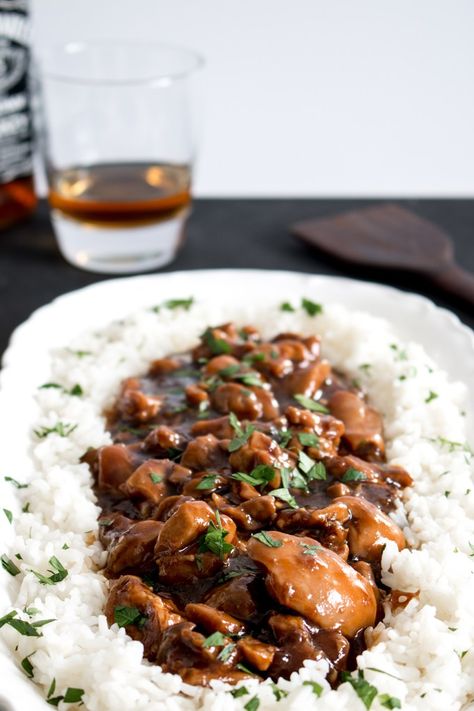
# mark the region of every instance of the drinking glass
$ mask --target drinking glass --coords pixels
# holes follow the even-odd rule
[[[52,222],[61,253],[73,265],[90,271],[106,273],[128,273],[145,271],[163,266],[172,260],[184,239],[185,226],[191,203],[192,170],[195,156],[194,75],[204,62],[193,50],[153,43],[103,42],[74,42],[44,51],[38,58],[40,86],[40,136],[47,174]]]

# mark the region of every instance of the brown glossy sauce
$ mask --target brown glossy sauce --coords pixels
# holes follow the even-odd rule
[[[109,554],[105,571],[111,582],[106,611],[108,622],[125,626],[128,634],[143,642],[147,658],[192,684],[207,684],[214,677],[233,683],[251,675],[277,679],[299,669],[305,659],[327,658],[331,664],[330,681],[336,683],[340,671],[351,667],[364,645],[364,629],[380,620],[382,602],[388,594],[379,577],[383,538],[391,538],[401,547],[405,545],[402,532],[386,515],[411,479],[402,469],[386,465],[381,418],[358,391],[321,359],[318,340],[285,333],[266,343],[252,327],[239,330],[230,324],[207,330],[200,345],[191,352],[153,362],[146,376],[127,379],[106,420],[115,444],[85,454],[96,481],[95,491],[101,508],[100,537]]]

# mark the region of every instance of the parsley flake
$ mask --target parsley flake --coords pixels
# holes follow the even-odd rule
[[[386,693],[384,693],[379,695],[378,699],[380,703],[384,708],[391,709],[401,709],[401,703],[399,699],[395,697],[393,697]]]
[[[314,316],[323,312],[323,306],[320,304],[312,301],[306,298],[302,298],[301,303],[301,307],[306,311],[309,316]]]
[[[234,689],[229,692],[233,697],[234,698],[238,698],[244,695],[250,694],[249,693],[249,692],[245,686],[241,686],[240,688]]]
[[[7,509],[3,508],[3,511],[6,517],[10,524],[11,524],[13,519],[13,515],[11,511]]]
[[[377,689],[364,679],[364,673],[360,669],[357,677],[353,677],[349,672],[342,672],[341,678],[343,682],[347,682],[351,685],[361,701],[367,709],[370,709],[374,700],[378,693]]]
[[[303,554],[306,555],[315,555],[318,551],[323,550],[322,546],[318,545],[312,545],[304,543],[301,543],[300,546],[304,549]]]
[[[226,541],[225,540],[229,532],[222,527],[220,515],[218,511],[215,512],[216,520],[215,524],[212,520],[209,524],[207,532],[202,537],[199,544],[198,552],[202,553],[207,551],[215,554],[222,560],[226,554],[232,552],[234,546]]]
[[[342,477],[341,476],[341,481],[345,483],[353,481],[363,481],[367,479],[364,473],[350,466],[344,473]]]
[[[293,434],[290,430],[285,431],[281,430],[277,432],[278,441],[279,445],[283,448],[286,448],[292,438]]]
[[[139,609],[135,607],[123,606],[116,606],[114,609],[114,622],[121,628],[132,624],[140,628],[145,624],[147,617],[141,613]]]
[[[254,486],[259,486],[267,484],[275,478],[275,469],[271,466],[262,464],[255,467],[250,473],[238,472],[231,475],[233,479],[245,482]]]
[[[1,564],[5,571],[9,573],[12,577],[20,574],[20,570],[13,561],[4,554],[0,558]]]
[[[203,643],[203,648],[209,648],[213,646],[224,646],[228,640],[226,636],[220,632],[215,632],[206,638]]]
[[[316,447],[319,445],[319,437],[315,433],[311,432],[299,432],[298,437],[299,441],[303,446]]]
[[[228,446],[228,451],[233,452],[239,449],[245,444],[251,435],[256,429],[254,425],[249,425],[243,430],[238,419],[232,411],[229,415],[229,422],[234,430],[235,436],[231,441]]]
[[[154,472],[150,472],[149,476],[150,476],[151,481],[155,484],[160,483],[163,479],[162,475],[160,475]]]
[[[287,488],[281,488],[270,491],[270,495],[288,504],[291,508],[295,509],[300,508],[295,499]]]
[[[22,484],[12,477],[8,476],[5,476],[4,479],[6,482],[10,482],[14,486],[19,489],[26,488],[28,487],[28,484]]]
[[[280,310],[284,312],[295,312],[296,310],[292,305],[290,302],[282,302],[280,305]]]
[[[297,402],[305,408],[313,412],[317,412],[325,414],[329,414],[329,409],[320,403],[304,395],[300,394],[295,394],[293,397]]]
[[[317,682],[311,681],[304,681],[302,686],[307,686],[311,687],[313,694],[319,698],[321,695],[323,691],[323,687],[319,684]]]
[[[269,547],[278,548],[282,546],[283,542],[279,540],[272,538],[269,533],[264,531],[262,531],[252,535],[252,538],[254,538],[263,544]]]
[[[425,399],[424,403],[429,403],[438,398],[438,393],[434,392],[435,391],[430,390],[429,394]]]
[[[57,434],[61,437],[65,437],[69,435],[76,429],[78,425],[76,423],[75,425],[59,421],[52,427],[42,427],[36,430],[34,430],[34,434],[40,439],[42,439],[53,433]]]
[[[206,346],[207,346],[213,355],[227,354],[231,352],[231,345],[226,341],[222,339],[215,337],[210,327],[201,335],[201,338]]]
[[[244,706],[245,711],[257,711],[260,705],[260,701],[257,696],[253,696]]]
[[[30,571],[37,577],[41,584],[48,585],[53,585],[64,580],[68,576],[68,572],[57,558],[54,556],[49,559],[49,564],[52,568],[47,571],[51,574],[48,576],[33,570]]]
[[[30,661],[30,657],[36,652],[34,652],[24,658],[21,662],[21,666],[22,668],[30,679],[34,677],[34,672],[33,667]]]
[[[208,490],[212,489],[216,487],[216,482],[217,474],[206,474],[200,481],[196,487],[197,490]]]
[[[281,701],[282,699],[287,697],[289,693],[289,692],[286,691],[280,688],[273,682],[272,681],[270,685],[271,687],[274,695],[277,702]]]

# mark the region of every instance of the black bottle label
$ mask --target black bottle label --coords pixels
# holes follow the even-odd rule
[[[0,183],[6,183],[32,173],[32,121],[28,80],[30,26],[26,4],[23,0],[0,0]]]

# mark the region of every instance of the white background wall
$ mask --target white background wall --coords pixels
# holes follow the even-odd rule
[[[53,42],[104,37],[157,39],[198,48],[208,58],[203,83],[206,109],[195,190],[199,195],[272,196],[474,196],[474,0],[166,0],[33,0],[35,43],[40,46]]]

